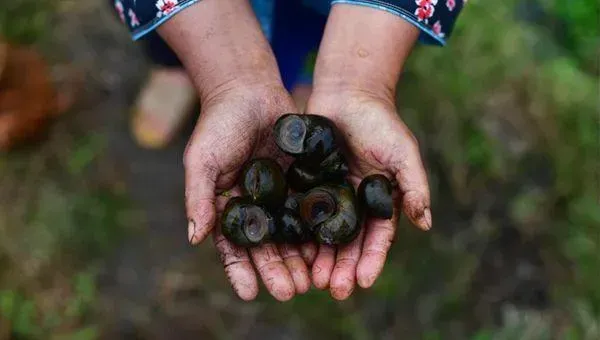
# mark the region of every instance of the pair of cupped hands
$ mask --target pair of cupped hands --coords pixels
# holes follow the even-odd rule
[[[350,173],[348,179],[356,188],[364,176],[376,173],[383,174],[397,183],[394,191],[395,207],[392,219],[366,219],[358,237],[348,245],[336,247],[308,243],[302,246],[265,244],[255,248],[246,249],[233,245],[220,232],[220,216],[229,198],[241,194],[236,181],[244,165],[252,158],[265,157],[275,159],[286,170],[292,160],[277,148],[272,133],[274,123],[282,114],[299,112],[293,100],[282,84],[273,55],[246,3],[241,1],[205,1],[177,16],[161,29],[161,33],[180,56],[193,78],[201,98],[201,114],[184,154],[186,207],[188,218],[188,239],[193,246],[199,244],[211,236],[227,275],[237,295],[244,300],[253,300],[259,292],[259,278],[274,299],[285,301],[308,291],[312,284],[319,289],[329,289],[333,298],[343,300],[351,295],[357,284],[364,288],[371,287],[383,269],[386,257],[394,239],[399,215],[403,212],[414,225],[426,231],[432,226],[428,183],[416,139],[399,117],[395,103],[395,88],[402,66],[418,34],[416,29],[401,19],[384,12],[357,6],[336,5],[331,11],[315,68],[313,89],[304,112],[326,116],[334,123],[344,140]],[[198,20],[204,14],[207,20]],[[213,54],[220,49],[218,58]]]
[[[359,236],[350,244],[339,247],[309,244],[299,246],[266,244],[248,250],[231,244],[220,232],[219,217],[230,195],[240,195],[236,180],[245,163],[253,157],[267,157],[275,159],[286,169],[292,160],[276,147],[272,132],[273,123],[284,113],[298,112],[289,94],[281,87],[259,87],[234,89],[220,95],[210,102],[204,103],[199,121],[186,150],[184,160],[186,176],[186,205],[189,218],[188,238],[192,244],[198,244],[211,234],[228,278],[237,294],[244,300],[254,299],[259,290],[257,272],[270,293],[277,299],[283,301],[308,291],[312,282],[317,289],[329,289],[334,299],[344,299],[351,295],[357,282],[363,288],[370,287],[381,272],[388,252],[393,241],[400,209],[417,226],[426,230],[431,227],[427,184],[416,141],[399,117],[392,101],[374,98],[362,93],[313,93],[307,105],[307,112],[319,114],[331,119],[344,137],[347,148],[350,173],[349,181],[357,187],[361,179],[370,174],[381,173],[396,181],[398,186],[395,191],[396,207],[392,220],[367,219]]]

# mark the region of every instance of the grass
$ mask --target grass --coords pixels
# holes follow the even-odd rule
[[[567,32],[586,32],[584,37],[555,42],[544,27],[517,21],[512,14],[516,2],[506,2],[506,6],[492,6],[483,0],[469,4],[447,49],[440,51],[420,49],[409,66],[410,88],[400,93],[403,105],[408,108],[406,117],[426,140],[426,148],[441,158],[446,170],[457,174],[453,184],[454,197],[467,197],[464,203],[473,206],[479,198],[477,194],[465,195],[470,190],[481,190],[475,184],[482,176],[485,182],[495,182],[507,187],[516,179],[521,187],[510,199],[514,209],[512,220],[522,234],[544,238],[549,244],[542,244],[547,261],[544,265],[558,272],[570,272],[565,276],[550,277],[553,304],[566,307],[554,311],[568,318],[567,325],[546,323],[549,334],[568,334],[569,339],[590,339],[596,337],[600,312],[600,279],[595,272],[600,265],[600,219],[598,211],[599,193],[598,170],[600,166],[600,130],[597,95],[599,90],[597,73],[582,67],[598,57],[598,50],[591,56],[563,46],[579,45],[584,40],[598,46],[599,36],[581,28],[597,18],[597,2],[589,7],[590,16],[584,21],[569,19]],[[552,173],[549,182],[533,184],[536,174]],[[538,166],[529,164],[532,159],[541,155],[546,161]],[[540,49],[561,52],[551,57],[538,53]],[[492,338],[516,338],[509,335],[502,337],[506,329],[500,329]],[[556,2],[551,8],[561,14],[565,7]],[[524,144],[522,151],[511,150],[510,144]],[[551,337],[544,333],[529,338],[544,339]],[[426,104],[418,94],[427,94]],[[446,121],[451,124],[430,124]],[[551,263],[560,258],[560,265]],[[514,320],[525,320],[517,316]]]
[[[22,44],[32,44],[51,37],[52,17],[53,11],[60,0],[19,0],[17,1],[9,1],[3,4],[3,9],[0,13],[0,36],[10,42]]]
[[[96,314],[98,301],[96,279],[104,255],[110,252],[124,235],[129,211],[129,203],[118,183],[107,183],[90,173],[107,163],[103,156],[105,138],[99,135],[73,132],[66,122],[56,126],[48,139],[38,146],[29,146],[16,152],[0,155],[0,339],[94,339],[100,336]],[[54,13],[61,0],[16,0],[4,4],[0,16],[0,37],[13,44],[44,45],[52,40]]]
[[[0,288],[0,330],[0,338],[17,338],[30,339],[47,338],[92,339],[98,336],[97,321],[94,316],[98,302],[96,292],[96,277],[105,254],[110,252],[124,235],[130,205],[119,186],[92,181],[88,170],[98,167],[101,160],[103,142],[101,138],[93,135],[78,138],[64,135],[59,140],[54,136],[42,146],[16,154],[4,155],[0,158],[0,202]]]

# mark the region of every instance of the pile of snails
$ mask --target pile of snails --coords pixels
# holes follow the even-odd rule
[[[333,122],[322,116],[307,114],[286,114],[279,118],[274,126],[273,132],[277,147],[295,158],[286,174],[277,162],[266,158],[254,159],[246,164],[239,180],[244,195],[229,200],[222,215],[221,226],[223,235],[234,244],[244,247],[254,247],[266,242],[299,244],[315,240],[321,244],[334,245],[348,244],[358,236],[364,216],[387,219],[393,217],[392,184],[385,176],[377,174],[364,178],[357,191],[346,181],[348,166],[344,156],[339,148],[341,144]]]

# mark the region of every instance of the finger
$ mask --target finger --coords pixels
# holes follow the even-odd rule
[[[416,226],[425,231],[431,230],[432,225],[432,220],[431,211],[429,207],[429,199],[425,197],[423,193],[416,191],[411,191],[404,194],[402,200],[402,207],[404,212],[411,222]]]
[[[398,213],[398,209],[394,209],[394,213],[392,219],[388,220],[371,218],[366,221],[365,236],[361,256],[357,268],[357,278],[359,286],[363,288],[368,288],[372,286],[377,278],[381,274],[386,260],[387,254],[393,242],[395,233]]]
[[[403,211],[412,223],[423,230],[429,230],[432,226],[432,220],[430,208],[430,192],[426,172],[424,168],[416,141],[402,147],[402,155],[398,158],[403,160],[393,166],[396,179],[402,196],[402,203]]]
[[[281,301],[286,301],[291,299],[295,293],[295,288],[293,280],[276,247],[272,244],[265,244],[258,247],[250,249],[250,254],[258,271],[261,278],[270,294],[278,300]]]
[[[253,268],[246,250],[231,243],[222,235],[219,228],[214,228],[213,239],[221,261],[224,267],[227,276],[234,290],[239,297],[246,301],[252,300],[258,295],[258,284],[255,272]]]
[[[336,252],[334,247],[325,245],[320,245],[317,256],[313,264],[312,271],[313,284],[319,289],[327,289],[329,286],[331,274],[335,263],[335,256]]]
[[[306,265],[310,267],[314,262],[317,255],[317,247],[315,243],[311,242],[303,244],[300,247],[300,251],[304,260],[306,264]]]
[[[215,203],[215,185],[218,174],[218,169],[209,162],[202,162],[204,158],[200,157],[196,160],[189,160],[189,156],[186,155],[185,162],[185,200],[188,219],[188,240],[193,245],[197,245],[205,239],[212,229],[215,223],[216,218]]]
[[[344,300],[352,294],[356,283],[356,270],[359,259],[361,255],[361,249],[363,240],[364,230],[361,231],[357,238],[350,243],[340,248],[337,253],[336,263],[331,276],[330,285],[330,290],[332,297],[338,300]]]
[[[290,273],[295,286],[296,293],[303,294],[307,292],[310,288],[310,284],[311,284],[307,266],[301,255],[301,254],[297,247],[289,244],[283,244],[278,246],[279,252]]]

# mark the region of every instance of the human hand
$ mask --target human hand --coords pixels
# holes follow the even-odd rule
[[[199,244],[211,233],[227,276],[238,296],[245,300],[253,300],[258,292],[258,282],[254,267],[270,293],[280,301],[290,300],[296,293],[305,293],[311,286],[306,264],[301,253],[309,263],[316,253],[316,247],[305,246],[302,253],[295,246],[266,244],[249,250],[236,246],[223,237],[220,231],[219,216],[229,198],[224,193],[239,194],[236,180],[244,164],[253,157],[267,156],[286,166],[286,159],[277,148],[272,138],[272,125],[281,114],[296,111],[292,99],[284,88],[278,72],[277,63],[247,0],[206,0],[193,5],[172,18],[159,28],[159,32],[181,59],[191,77],[199,94],[202,108],[199,120],[185,152],[184,161],[186,184],[186,207],[188,218],[188,235],[191,245]]]
[[[258,292],[258,284],[254,268],[256,268],[266,287],[275,298],[282,301],[289,300],[297,293],[305,293],[310,287],[310,280],[307,267],[298,247],[290,245],[276,245],[268,243],[249,250],[236,246],[223,237],[220,230],[219,217],[230,196],[221,194],[226,191],[236,196],[240,191],[236,181],[242,168],[247,161],[255,157],[270,157],[284,165],[289,164],[289,159],[278,150],[272,138],[272,127],[277,118],[284,112],[294,112],[293,102],[284,89],[255,88],[237,89],[218,96],[212,100],[204,103],[200,117],[185,153],[184,160],[186,176],[186,205],[189,218],[189,240],[194,245],[199,243],[212,231],[213,239],[229,280],[237,294],[244,300],[252,300]],[[306,254],[315,254],[316,248],[307,244],[304,248]]]
[[[334,122],[345,141],[350,172],[349,180],[356,188],[365,176],[379,172],[397,183],[394,197],[395,205],[393,217],[389,220],[368,218],[359,236],[350,244],[337,248],[321,245],[312,268],[313,285],[321,289],[329,288],[333,298],[343,300],[350,296],[357,282],[363,288],[371,287],[382,270],[393,240],[401,207],[411,222],[423,230],[431,229],[430,199],[427,178],[420,156],[417,141],[398,115],[395,103],[395,88],[403,65],[418,35],[416,28],[399,18],[386,12],[359,6],[337,5],[332,9],[316,63],[313,92],[307,104],[307,112],[326,116]]]
[[[322,289],[330,288],[332,296],[337,299],[346,299],[352,292],[356,282],[363,288],[371,287],[381,273],[389,250],[393,241],[397,224],[401,209],[413,224],[426,231],[431,228],[431,214],[429,208],[429,191],[426,174],[421,161],[417,141],[398,115],[395,105],[387,100],[374,98],[369,94],[354,92],[319,93],[314,92],[308,104],[308,112],[320,113],[332,120],[345,140],[350,171],[348,180],[357,188],[363,178],[371,174],[380,173],[397,183],[394,194],[395,207],[393,217],[389,220],[374,218],[366,218],[361,234],[350,244],[337,248],[321,245],[312,268],[313,283],[316,287]]]

